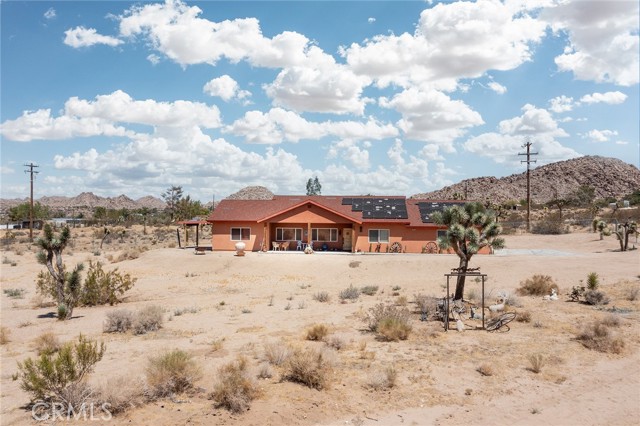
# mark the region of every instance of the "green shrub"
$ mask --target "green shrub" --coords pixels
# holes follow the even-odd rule
[[[599,286],[599,277],[597,273],[596,272],[592,272],[588,274],[587,279],[587,286],[588,290],[596,290]]]
[[[378,286],[372,285],[368,285],[370,286],[365,286],[361,288],[361,293],[370,296],[372,296],[376,294],[379,288]]]
[[[520,287],[516,290],[519,295],[528,295],[541,296],[550,294],[555,287],[556,293],[559,293],[559,287],[550,276],[537,274],[520,283]]]
[[[3,291],[9,298],[16,299],[20,299],[24,298],[24,294],[26,293],[26,290],[22,288],[10,288],[8,289],[4,289]]]
[[[147,306],[138,311],[136,315],[132,326],[134,334],[139,335],[158,330],[162,327],[164,312],[163,308],[155,305]]]
[[[113,305],[121,302],[121,296],[133,287],[137,279],[131,277],[128,273],[123,275],[119,273],[117,268],[109,272],[104,271],[101,263],[89,261],[89,266],[80,299],[80,304],[86,306],[92,306],[108,304]]]
[[[181,350],[176,349],[174,350],[149,359],[146,369],[146,373],[147,383],[149,387],[147,396],[152,399],[170,396],[179,393],[187,391],[193,388],[195,383],[201,376],[200,368],[188,353]]]
[[[565,234],[569,232],[568,227],[558,218],[550,217],[533,223],[531,229],[531,233],[535,234],[550,235],[554,235]]]
[[[254,380],[250,377],[247,367],[247,361],[245,357],[240,357],[235,361],[222,366],[218,371],[218,379],[211,394],[211,398],[215,401],[218,407],[223,407],[235,413],[240,413],[246,411],[250,408],[251,401],[258,397],[260,393],[257,385]]]
[[[21,388],[32,395],[32,399],[65,403],[68,399],[65,394],[70,391],[72,386],[78,385],[102,358],[106,348],[104,344],[91,341],[80,335],[77,342],[71,342],[64,344],[56,354],[43,354],[37,359],[28,358],[22,362],[18,362],[19,377],[21,381]]]

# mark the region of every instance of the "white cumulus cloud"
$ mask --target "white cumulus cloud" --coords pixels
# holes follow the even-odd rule
[[[223,75],[223,76],[213,79],[206,83],[203,89],[204,92],[212,96],[216,96],[221,98],[227,102],[235,98],[240,99],[244,99],[252,94],[248,91],[240,89],[238,83],[233,78],[228,75]]]
[[[601,130],[593,129],[586,133],[583,137],[591,140],[595,142],[607,142],[611,140],[611,138],[618,135],[618,131],[606,130]]]
[[[56,18],[56,12],[54,8],[52,7],[45,12],[43,16],[48,20],[52,20],[52,19]]]
[[[574,104],[573,98],[565,95],[563,95],[554,98],[549,101],[550,105],[550,110],[556,113],[562,113],[572,111]]]
[[[599,93],[597,92],[583,96],[580,100],[580,102],[588,104],[598,103],[615,104],[621,104],[627,99],[627,95],[618,91],[613,92]]]
[[[92,46],[98,44],[103,44],[114,47],[123,43],[123,41],[113,37],[98,34],[96,29],[79,26],[65,31],[65,37],[64,42],[65,44],[75,48],[86,47]]]

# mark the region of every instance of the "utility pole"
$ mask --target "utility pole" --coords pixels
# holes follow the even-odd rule
[[[526,148],[526,153],[518,153],[519,156],[526,155],[527,160],[521,160],[521,163],[527,163],[527,232],[530,232],[530,209],[531,205],[530,190],[530,163],[536,163],[536,160],[531,160],[531,155],[538,155],[538,152],[530,152],[530,148],[532,144],[527,138],[525,144],[521,147]]]
[[[34,175],[39,173],[38,171],[34,171],[34,168],[40,167],[32,163],[27,164],[23,164],[30,169],[23,172],[30,174],[30,199],[29,222],[29,236],[31,243],[33,240],[33,191]]]

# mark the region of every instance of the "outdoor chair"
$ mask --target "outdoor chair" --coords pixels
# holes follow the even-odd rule
[[[287,251],[289,246],[289,241],[285,241],[280,243],[280,250],[283,251]]]
[[[278,251],[280,250],[280,246],[278,242],[274,241],[272,243],[273,251]]]
[[[302,245],[302,241],[298,240],[297,243],[296,250],[298,251],[302,251],[303,249]]]

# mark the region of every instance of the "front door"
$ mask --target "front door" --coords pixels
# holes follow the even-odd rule
[[[348,228],[344,228],[346,229],[343,229],[343,251],[352,251],[352,229]]]

